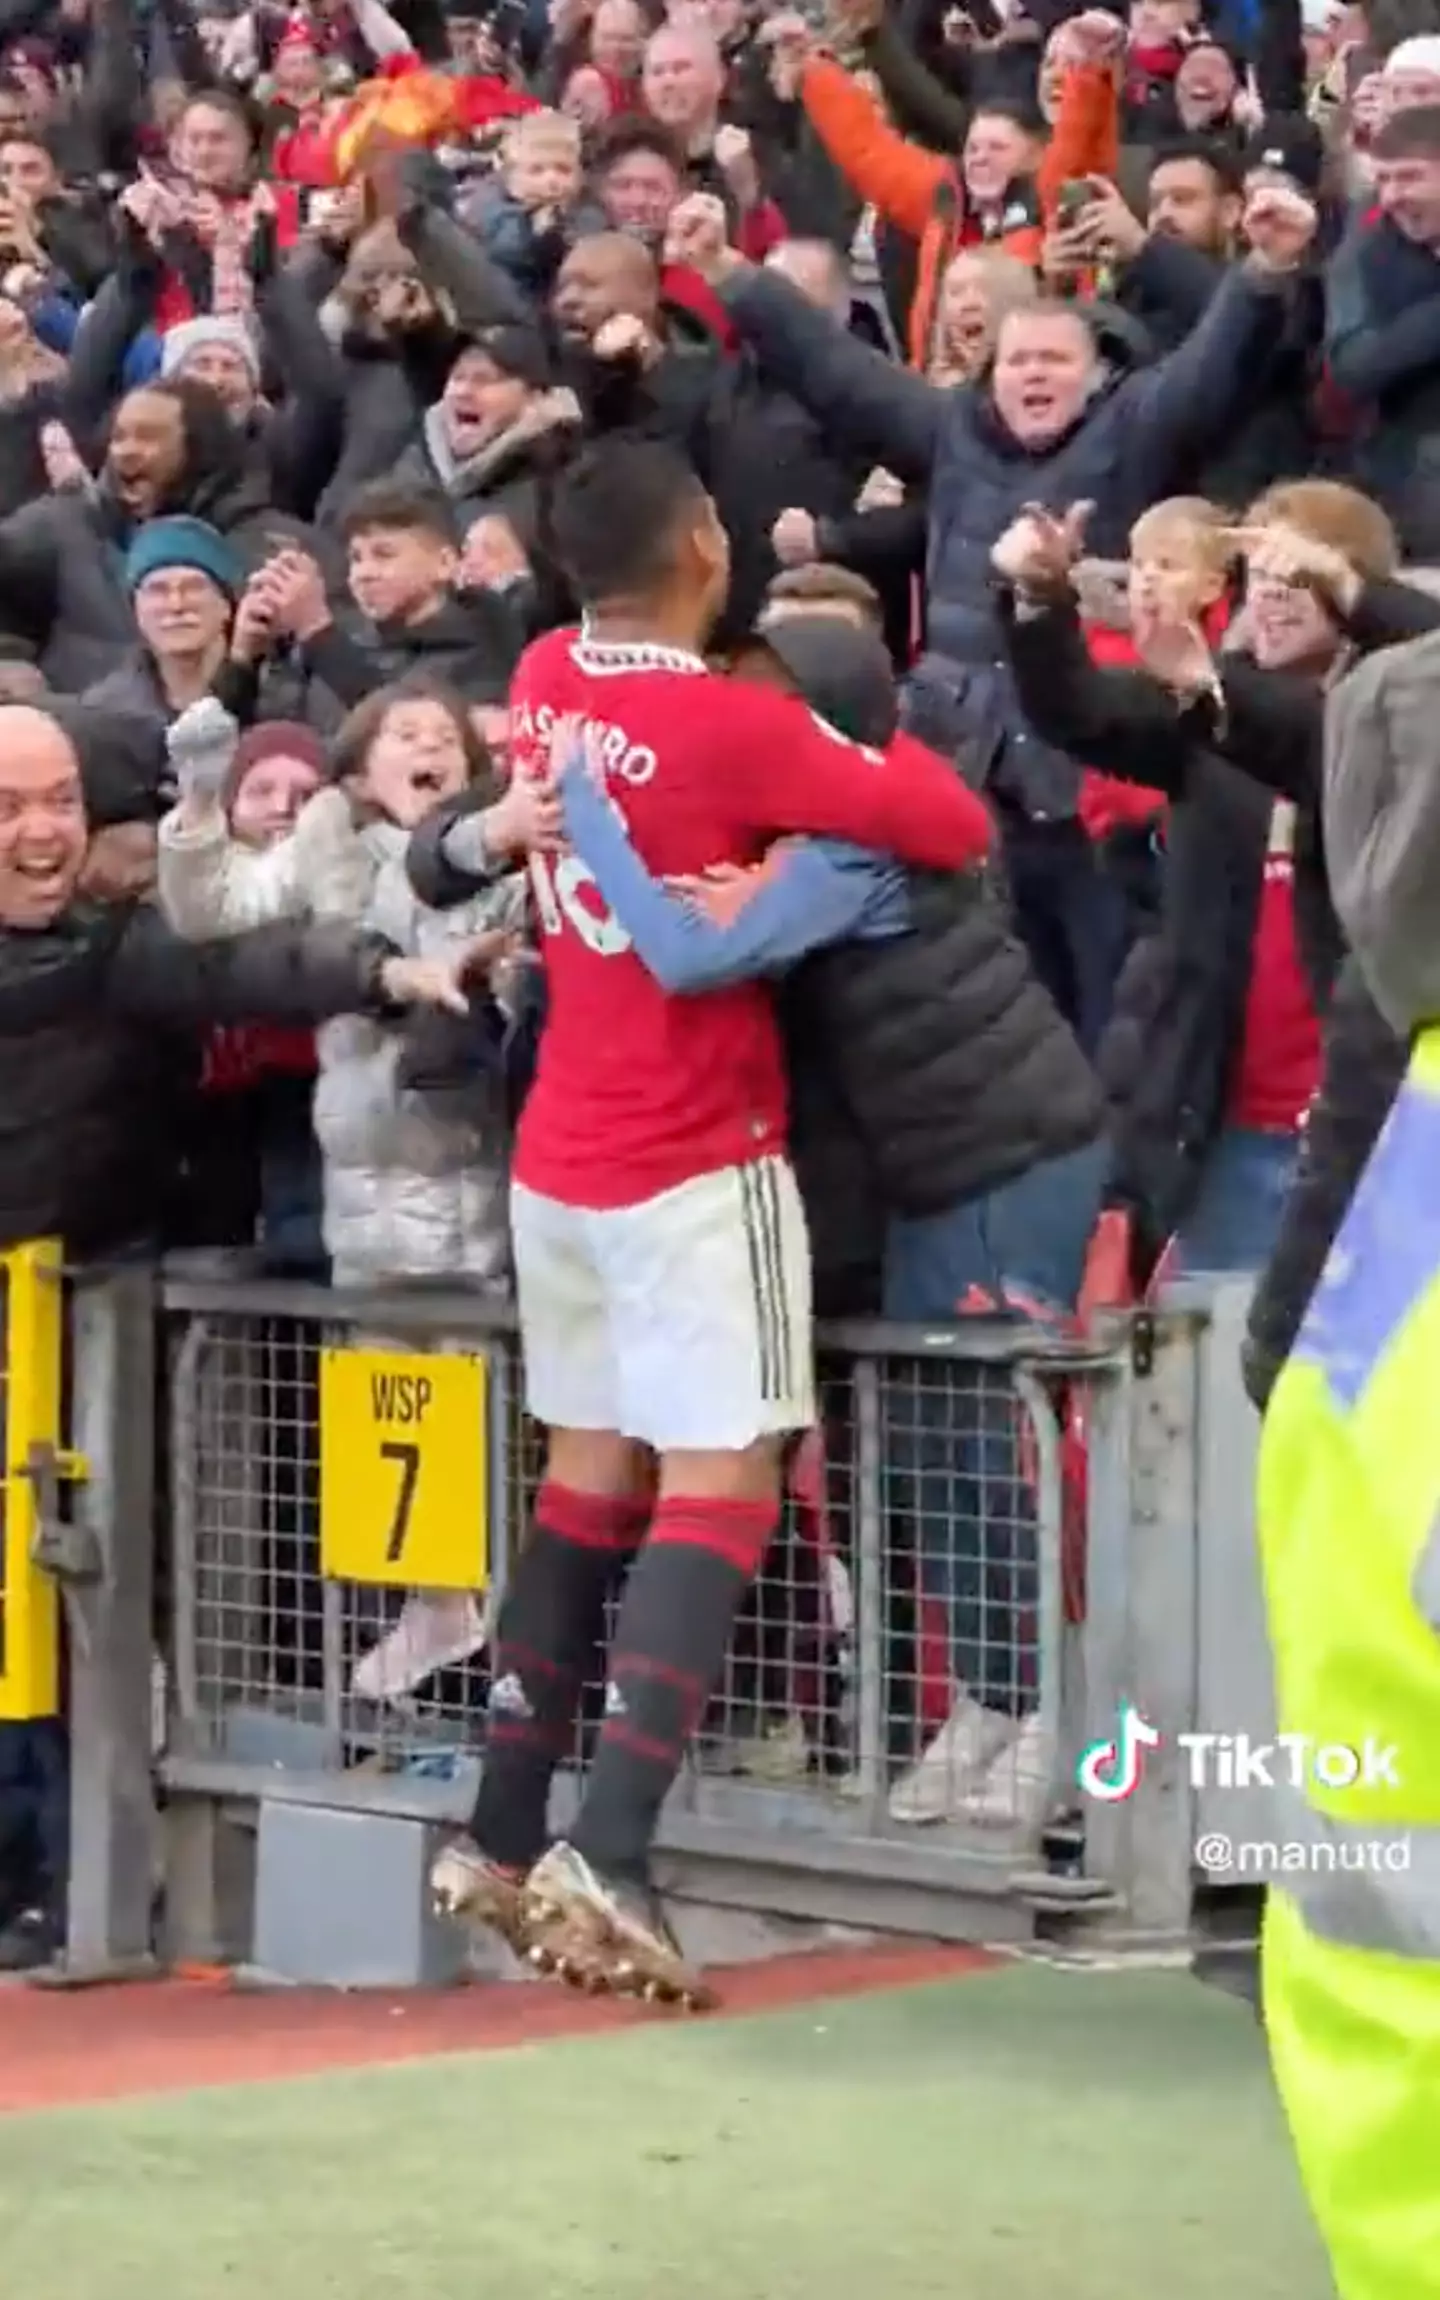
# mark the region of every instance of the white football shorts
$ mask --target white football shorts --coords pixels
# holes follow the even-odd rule
[[[657,1450],[741,1451],[759,1438],[807,1428],[815,1418],[811,1318],[811,1263],[803,1208],[791,1166],[780,1156],[706,1173],[634,1206],[600,1210],[577,1208],[513,1185],[511,1218],[528,1407],[547,1426],[618,1431]]]

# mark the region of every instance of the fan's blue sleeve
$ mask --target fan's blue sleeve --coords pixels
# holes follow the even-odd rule
[[[617,812],[581,772],[566,772],[560,784],[569,839],[645,966],[669,993],[701,992],[782,971],[808,953],[876,926],[870,915],[888,890],[884,859],[835,841],[802,840],[782,846],[735,918],[718,924],[653,877],[637,853]],[[888,930],[903,930],[903,915]]]

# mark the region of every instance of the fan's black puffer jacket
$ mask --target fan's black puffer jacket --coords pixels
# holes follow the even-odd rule
[[[168,1129],[196,1063],[200,1033],[217,1021],[267,1020],[304,1025],[372,1006],[380,964],[393,948],[381,938],[328,927],[275,925],[218,944],[186,944],[148,906],[75,903],[51,927],[31,932],[0,930],[0,1248],[37,1236],[60,1236],[75,1255],[104,1253],[155,1234],[172,1177]]]
[[[849,1262],[845,1239],[866,1204],[902,1216],[941,1212],[1097,1138],[1104,1118],[1099,1084],[1072,1035],[1034,976],[1024,949],[1010,934],[1000,893],[990,871],[911,875],[912,927],[893,938],[848,941],[814,953],[789,973],[777,993],[792,1077],[794,1151],[815,1239],[835,1242],[816,1258]],[[445,832],[482,802],[469,794],[438,807],[413,836],[407,862],[415,892],[433,907],[446,907],[473,891],[474,878],[450,864],[443,850]],[[873,1178],[873,1199],[863,1187],[853,1146],[807,1140],[807,1114],[838,1113],[843,1107]],[[865,1246],[852,1259],[868,1263],[875,1248],[873,1218],[864,1220]]]
[[[1027,955],[1011,933],[993,874],[984,870],[950,876],[914,873],[911,879],[912,929],[892,938],[849,941],[812,954],[789,975],[781,995],[789,1045],[804,1060],[817,1048],[828,1064],[870,1157],[882,1201],[890,1213],[913,1216],[939,1213],[1097,1138],[1104,1118],[1100,1086],[1076,1041],[1034,976]]]

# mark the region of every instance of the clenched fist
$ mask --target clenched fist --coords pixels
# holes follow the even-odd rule
[[[1295,270],[1312,247],[1318,226],[1318,212],[1315,206],[1297,190],[1275,184],[1253,192],[1246,203],[1241,224],[1255,267],[1265,273],[1282,274]]]
[[[760,174],[749,135],[743,128],[725,124],[716,131],[713,148],[714,158],[742,212],[758,205],[761,195]]]
[[[1090,9],[1064,22],[1059,35],[1066,62],[1086,65],[1099,65],[1118,61],[1124,50],[1126,29],[1123,20],[1105,10]]]
[[[655,350],[654,340],[643,322],[634,314],[618,313],[601,322],[592,340],[591,349],[595,357],[605,362],[617,362],[628,359],[644,362]]]
[[[709,194],[693,194],[677,204],[669,219],[665,249],[666,261],[687,265],[712,284],[722,280],[742,265],[743,259],[728,245],[728,226],[723,202]]]
[[[815,34],[810,24],[797,11],[784,11],[763,21],[756,35],[757,45],[769,51],[768,77],[773,91],[780,101],[790,103],[797,99],[806,64],[815,46]]]
[[[779,515],[771,529],[771,542],[777,558],[783,567],[796,567],[812,563],[820,556],[817,526],[814,516],[801,508],[788,508]]]
[[[42,424],[39,435],[39,447],[48,485],[55,492],[76,492],[84,490],[89,484],[90,474],[75,445],[68,429],[57,420]]]

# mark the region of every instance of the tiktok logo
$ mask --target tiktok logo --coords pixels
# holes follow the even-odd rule
[[[1121,1802],[1133,1794],[1140,1784],[1144,1765],[1143,1751],[1160,1746],[1162,1737],[1131,1704],[1118,1711],[1115,1740],[1095,1742],[1083,1752],[1077,1764],[1076,1781],[1082,1793],[1101,1802]]]

